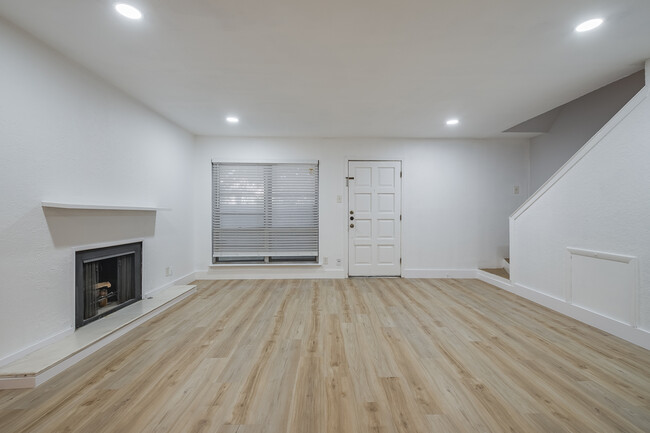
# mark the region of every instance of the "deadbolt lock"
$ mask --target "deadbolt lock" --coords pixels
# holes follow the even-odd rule
[[[354,220],[354,216],[350,216],[350,220],[353,221]]]

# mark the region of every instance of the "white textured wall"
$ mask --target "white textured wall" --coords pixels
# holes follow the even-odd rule
[[[531,197],[530,207],[513,215],[511,230],[511,273],[513,282],[521,288],[544,294],[557,299],[556,308],[578,317],[583,313],[570,306],[569,291],[571,263],[567,247],[638,257],[638,327],[650,331],[650,101],[645,87],[620,113],[579,152],[576,159],[585,152],[584,156],[563,175],[552,178],[556,182],[547,189],[543,189]],[[607,311],[594,311],[595,315],[581,315],[596,326],[605,328],[625,338],[645,338],[646,343],[650,340],[635,330],[627,331],[617,324],[598,320],[600,316],[607,316]],[[627,298],[630,293],[620,293],[622,286],[612,286],[593,290],[609,290],[608,294],[593,292],[594,297]]]
[[[329,265],[318,268],[216,268],[201,277],[298,276],[347,276],[347,193],[344,179],[347,174],[347,159],[401,159],[403,163],[403,208],[402,267],[404,276],[431,276],[460,275],[455,271],[497,266],[508,250],[508,217],[528,195],[528,145],[526,141],[499,140],[412,140],[219,138],[203,137],[197,139],[194,170],[195,178],[195,254],[199,271],[206,272],[211,263],[211,160],[219,158],[238,161],[280,160],[320,160],[320,229],[321,255],[329,258]],[[514,185],[522,187],[519,195],[512,194]],[[336,258],[342,259],[344,266],[336,267]],[[343,203],[335,202],[338,195],[343,197]]]
[[[97,242],[116,242],[129,237],[144,237],[143,291],[147,292],[171,282],[175,278],[193,271],[191,252],[191,161],[193,137],[64,58],[0,18],[0,203],[0,360],[42,340],[73,327],[74,248]],[[120,213],[43,211],[41,200],[108,204],[155,205],[173,208],[154,217],[135,213]],[[165,277],[165,266],[172,266],[175,274],[172,278]],[[76,228],[80,230],[72,236],[68,231]]]
[[[562,106],[558,116],[548,132],[531,139],[530,146],[530,182],[531,192],[535,191],[547,180],[567,161],[633,97],[644,85],[644,72],[640,71],[587,94]]]

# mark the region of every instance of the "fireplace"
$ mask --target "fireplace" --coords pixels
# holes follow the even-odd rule
[[[81,251],[76,252],[75,269],[75,303],[76,329],[142,299],[142,242],[133,243]]]

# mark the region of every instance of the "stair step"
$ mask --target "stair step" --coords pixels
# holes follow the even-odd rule
[[[508,273],[508,276],[510,273],[510,259],[508,258],[504,258],[502,262],[503,269]]]
[[[505,279],[507,280],[511,279],[509,274],[505,269],[501,268],[482,268],[481,271],[487,272]]]

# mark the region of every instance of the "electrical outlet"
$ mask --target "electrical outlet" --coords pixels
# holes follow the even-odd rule
[[[520,193],[520,187],[517,185],[515,185],[514,188],[514,194],[516,195]]]
[[[173,271],[171,266],[167,266],[165,270],[165,276],[168,277],[172,276],[173,275]]]
[[[325,265],[328,265],[328,257],[323,257],[322,263]]]
[[[338,267],[342,266],[342,259],[338,258],[337,260],[336,258],[336,266]]]

